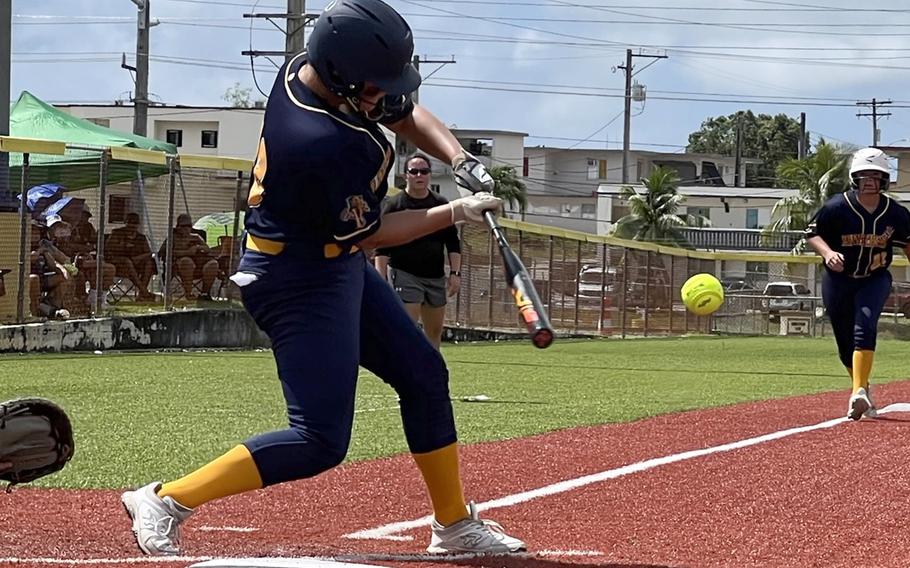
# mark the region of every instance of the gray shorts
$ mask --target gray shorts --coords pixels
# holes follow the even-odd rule
[[[391,283],[396,292],[404,303],[419,304],[424,304],[434,307],[441,307],[447,305],[446,277],[432,278],[422,278],[401,270],[390,267]]]

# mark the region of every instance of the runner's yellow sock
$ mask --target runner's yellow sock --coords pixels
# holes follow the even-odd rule
[[[445,527],[467,517],[467,509],[464,498],[460,476],[458,453],[458,446],[454,443],[431,452],[419,454],[412,454],[423,476],[433,507],[436,521]]]
[[[248,449],[243,445],[238,445],[220,457],[178,480],[164,484],[157,494],[161,497],[169,496],[185,507],[193,508],[219,498],[261,488],[262,482],[258,469]]]
[[[855,350],[853,354],[853,391],[854,393],[860,388],[865,388],[868,392],[869,384],[869,380],[873,363],[874,355],[874,351],[868,350]]]

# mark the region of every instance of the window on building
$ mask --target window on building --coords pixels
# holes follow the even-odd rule
[[[201,135],[201,147],[206,148],[218,148],[218,130],[202,130]]]
[[[581,214],[582,218],[587,219],[594,219],[596,216],[596,204],[582,204],[581,209]]]
[[[110,128],[110,119],[102,118],[87,118],[88,121],[97,125]]]
[[[111,194],[109,195],[107,212],[108,212],[107,223],[124,223],[129,206],[129,197],[124,195]]]
[[[607,179],[607,159],[587,159],[587,179],[592,180]]]
[[[710,219],[710,208],[706,207],[687,207],[686,212],[690,215],[697,216],[701,216],[707,219]]]
[[[441,189],[440,184],[430,184],[430,190],[438,194],[439,193]]]
[[[182,137],[183,131],[179,129],[168,129],[166,132],[166,141],[178,147],[182,147]]]
[[[463,142],[463,146],[467,147],[469,152],[475,156],[492,156],[493,146],[493,139],[469,139]]]
[[[746,229],[758,229],[758,209],[752,208],[746,209]]]
[[[525,156],[523,159],[522,175],[525,177],[529,177],[529,157]]]

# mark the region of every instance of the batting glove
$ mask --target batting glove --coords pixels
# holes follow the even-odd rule
[[[502,200],[485,191],[457,199],[449,203],[452,214],[452,223],[457,224],[468,222],[484,224],[484,212],[489,211],[496,215],[498,215],[502,207]]]
[[[463,152],[452,161],[454,179],[459,191],[463,195],[468,195],[483,192],[491,193],[494,189],[495,183],[492,177],[488,172],[483,164],[475,157],[467,152]]]

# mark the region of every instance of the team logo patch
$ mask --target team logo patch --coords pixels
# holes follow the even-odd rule
[[[351,196],[346,199],[346,207],[340,215],[340,219],[345,222],[349,222],[353,221],[358,229],[363,228],[366,224],[366,213],[370,212],[371,208],[362,196]]]

